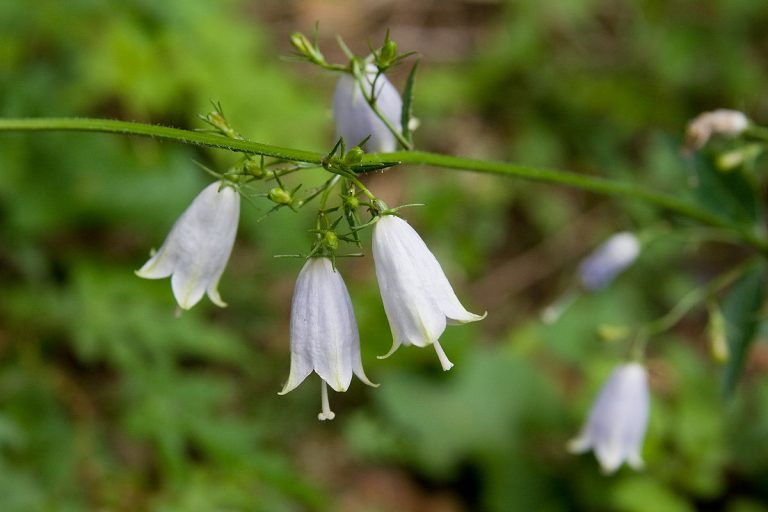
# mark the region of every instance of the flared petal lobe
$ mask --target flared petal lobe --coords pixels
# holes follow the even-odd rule
[[[401,218],[391,215],[380,217],[373,230],[373,253],[377,277],[384,307],[393,336],[393,346],[390,354],[400,345],[414,345],[423,347],[434,344],[444,368],[448,369],[452,365],[442,353],[438,340],[448,323],[464,323],[480,320],[485,317],[468,312],[458,300],[439,263],[413,228]]]
[[[176,222],[160,249],[135,273],[141,277],[151,279],[163,278],[171,276],[172,289],[177,302],[182,309],[191,309],[206,292],[213,303],[222,307],[226,306],[218,292],[218,284],[231,253],[235,238],[239,219],[240,203],[239,193],[230,186],[226,186],[216,182],[205,188],[194,200]]]
[[[348,74],[343,74],[338,81],[333,98],[333,108],[337,138],[342,136],[348,148],[371,135],[364,148],[368,152],[394,152],[397,147],[397,139],[367,103],[354,77]],[[402,100],[397,90],[385,76],[381,75],[376,81],[375,90],[375,95],[377,107],[399,132],[402,106]],[[367,69],[367,76],[369,81],[373,81],[376,75],[376,67],[370,64]],[[369,91],[372,85],[368,85]]]
[[[614,280],[616,276],[634,263],[640,252],[640,244],[636,236],[629,232],[620,232],[613,235],[582,261],[579,268],[579,277],[584,287],[589,291],[594,291],[604,287]]]
[[[580,453],[593,450],[603,470],[607,473],[615,472],[625,460],[633,469],[640,469],[643,465],[641,451],[649,416],[649,396],[646,370],[640,363],[627,363],[616,368],[604,385],[593,405],[586,423],[580,435],[568,445],[571,452]]]
[[[354,374],[365,383],[371,385],[362,368],[359,335],[349,293],[340,275],[334,268],[330,260],[324,257],[309,259],[302,268],[296,283],[292,302],[290,328],[291,366],[288,380],[280,394],[284,394],[296,388],[313,370],[334,390],[340,392],[346,391]]]

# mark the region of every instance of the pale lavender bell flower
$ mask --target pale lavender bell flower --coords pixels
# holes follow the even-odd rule
[[[636,259],[640,252],[640,243],[636,236],[629,232],[619,232],[612,236],[581,262],[578,273],[581,283],[587,291],[595,291],[608,285],[619,274],[631,265]]]
[[[705,112],[700,114],[690,121],[687,127],[685,145],[686,149],[691,150],[697,150],[703,147],[713,136],[717,135],[730,138],[738,136],[748,129],[750,124],[749,118],[742,112],[730,109],[716,109],[716,110]]]
[[[466,310],[459,301],[437,260],[414,229],[405,220],[393,215],[382,215],[374,226],[372,248],[377,279],[385,310],[393,336],[392,348],[384,357],[391,355],[400,345],[414,345],[419,347],[434,346],[443,370],[448,370],[453,366],[439,343],[439,339],[448,324],[460,324],[482,320],[486,315],[476,315]]]
[[[322,378],[321,389],[322,409],[317,419],[330,420],[336,416],[329,407],[327,386],[338,392],[347,391],[353,374],[367,385],[377,386],[369,381],[362,368],[359,334],[350,297],[342,278],[329,259],[325,257],[308,259],[296,280],[291,309],[290,332],[291,364],[288,380],[279,394],[283,395],[293,390],[314,371]]]
[[[336,127],[337,138],[342,136],[348,148],[371,136],[363,148],[366,152],[394,152],[397,147],[397,140],[395,136],[367,103],[354,76],[344,73],[339,79],[335,91],[333,101],[333,110]],[[401,130],[400,122],[402,106],[402,100],[398,91],[382,73],[375,82],[375,95],[377,107],[396,129],[399,134]],[[366,75],[368,83],[366,93],[368,95],[373,87],[372,83],[377,74],[376,65],[368,64],[366,68]]]
[[[592,407],[588,419],[579,436],[570,442],[568,448],[572,453],[583,453],[592,449],[604,472],[613,474],[625,461],[634,469],[640,469],[644,466],[641,451],[649,416],[649,395],[646,369],[640,363],[632,362],[617,367],[606,381]]]
[[[193,201],[175,223],[162,246],[136,273],[140,277],[150,279],[158,279],[171,276],[172,291],[180,308],[186,310],[198,303],[206,292],[212,302],[221,307],[227,306],[218,293],[218,283],[229,259],[236,235],[239,218],[240,198],[238,191],[223,182],[215,182],[205,188]]]

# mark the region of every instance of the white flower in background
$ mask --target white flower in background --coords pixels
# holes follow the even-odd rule
[[[338,392],[345,392],[350,384],[353,373],[364,383],[373,386],[364,373],[361,360],[359,335],[350,297],[343,280],[328,258],[309,258],[301,270],[296,283],[292,301],[290,327],[291,366],[288,380],[279,394],[285,394],[296,388],[310,373],[315,372],[322,378],[322,412],[317,416],[321,420],[332,420],[336,415],[329,409],[327,385]]]
[[[649,414],[649,395],[646,369],[640,363],[629,363],[620,366],[614,370],[602,388],[590,412],[587,422],[580,435],[569,443],[569,450],[574,453],[583,453],[592,449],[603,470],[607,473],[613,473],[625,461],[634,469],[641,469],[644,463],[640,454],[647,426]]]
[[[686,130],[685,147],[689,150],[697,150],[704,146],[712,136],[717,135],[728,137],[736,137],[745,131],[749,126],[750,122],[747,116],[743,113],[739,111],[726,109],[718,109],[716,110],[702,113],[690,121]]]
[[[213,303],[221,307],[226,306],[219,294],[217,287],[230,255],[234,242],[239,219],[240,201],[239,193],[232,187],[217,181],[205,188],[193,201],[176,222],[162,246],[136,274],[142,278],[157,279],[171,276],[172,289],[179,306],[183,309],[189,309],[199,302],[206,291]]]
[[[453,366],[442,349],[438,340],[448,324],[459,324],[481,320],[486,317],[468,312],[458,300],[439,263],[413,228],[404,220],[393,215],[385,215],[380,217],[373,230],[372,250],[377,278],[385,310],[393,336],[393,345],[386,357],[390,355],[401,345],[415,345],[421,348],[433,344],[443,369],[448,370]]]
[[[348,148],[358,143],[370,135],[370,139],[366,142],[364,149],[368,152],[394,152],[397,147],[397,139],[367,103],[356,80],[352,75],[345,73],[340,78],[336,87],[333,100],[333,108],[337,138],[342,136]],[[399,132],[402,106],[402,100],[397,90],[383,74],[376,80],[374,97],[378,108]],[[366,67],[368,82],[373,81],[377,73],[376,68],[372,63]],[[372,85],[367,85],[366,93],[370,92]]]
[[[640,254],[640,244],[636,236],[629,232],[619,232],[612,236],[582,261],[579,267],[579,279],[586,290],[593,291],[605,287],[620,273],[632,264]]]

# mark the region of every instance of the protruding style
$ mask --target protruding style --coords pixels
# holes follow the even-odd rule
[[[377,278],[385,310],[393,336],[393,345],[386,357],[393,353],[400,345],[414,345],[421,348],[433,344],[444,371],[453,366],[439,344],[439,339],[448,324],[460,324],[482,320],[485,316],[471,313],[464,308],[458,299],[438,262],[417,233],[405,220],[393,215],[383,215],[374,226],[372,248]]]
[[[348,389],[353,374],[366,384],[374,386],[365,375],[361,360],[359,335],[350,297],[343,280],[328,257],[310,258],[301,270],[295,285],[291,309],[290,332],[291,364],[289,377],[280,394],[285,394],[296,388],[313,370],[322,378],[322,412],[317,416],[321,420],[329,420],[335,417],[328,404],[327,386],[340,393]]]
[[[218,293],[218,284],[231,253],[238,226],[240,207],[240,195],[234,188],[222,182],[215,182],[207,187],[198,195],[175,223],[161,248],[135,273],[140,277],[150,279],[158,279],[170,276],[173,293],[180,308],[187,310],[197,304],[206,292],[213,303],[221,307],[227,306]]]

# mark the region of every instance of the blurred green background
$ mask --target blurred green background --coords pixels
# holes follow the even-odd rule
[[[220,289],[229,307],[221,311],[206,300],[177,320],[169,281],[143,281],[133,275],[208,178],[192,161],[223,170],[237,159],[229,153],[146,139],[80,133],[4,134],[0,134],[0,511],[565,511],[768,511],[768,348],[761,338],[755,345],[736,396],[725,401],[720,394],[721,369],[708,357],[704,313],[691,314],[674,332],[652,340],[648,361],[653,395],[651,421],[644,451],[648,470],[603,477],[592,456],[568,456],[564,445],[577,431],[599,386],[624,353],[624,347],[601,342],[594,332],[599,323],[636,323],[665,313],[685,291],[722,271],[742,256],[738,250],[677,235],[668,218],[642,205],[513,180],[448,171],[404,167],[368,179],[370,187],[390,204],[422,202],[429,206],[405,212],[437,255],[469,310],[490,312],[486,322],[448,329],[441,341],[457,367],[443,374],[432,351],[407,348],[380,362],[391,341],[369,256],[340,263],[356,307],[367,374],[382,387],[373,391],[355,382],[347,394],[331,396],[337,420],[318,423],[319,387],[315,376],[284,398],[276,395],[288,373],[288,307],[300,261],[271,256],[307,250],[312,213],[280,212],[257,224],[268,203],[244,204],[239,236]],[[211,99],[221,101],[232,124],[252,140],[324,152],[334,143],[330,103],[335,77],[279,58],[290,53],[287,36],[294,30],[309,32],[318,20],[325,55],[341,60],[333,39],[338,32],[361,55],[389,29],[402,50],[419,50],[422,63],[416,87],[417,145],[424,149],[547,166],[637,181],[674,192],[687,190],[690,170],[678,151],[686,121],[701,111],[719,107],[741,108],[756,120],[768,120],[768,3],[760,0],[375,1],[5,0],[0,3],[0,116],[100,116],[197,129]],[[555,326],[542,326],[537,313],[569,287],[579,259],[616,229],[642,229],[653,235],[638,263],[604,292],[579,299]],[[402,87],[407,67],[391,76]]]

